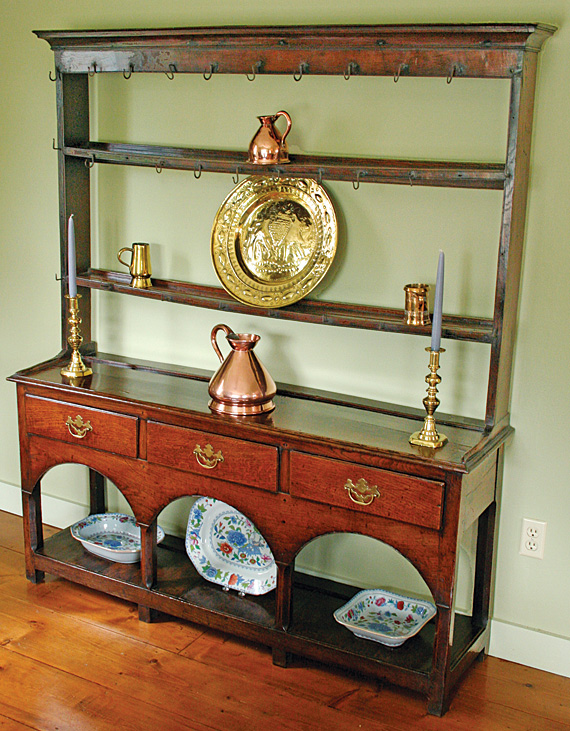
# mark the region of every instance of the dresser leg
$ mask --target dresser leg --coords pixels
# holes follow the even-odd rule
[[[434,643],[434,655],[430,690],[428,696],[428,713],[437,716],[443,716],[448,709],[450,700],[446,682],[448,674],[451,648],[450,641],[452,610],[438,605],[438,610],[436,622],[436,633]]]
[[[291,662],[293,657],[292,653],[286,651],[281,648],[272,648],[272,656],[273,664],[277,666],[285,668],[289,666]]]
[[[26,578],[33,583],[39,583],[43,581],[45,576],[44,572],[35,569],[34,552],[43,547],[43,532],[41,508],[41,483],[38,481],[31,492],[22,491],[23,514]]]
[[[152,608],[142,605],[138,605],[138,611],[139,621],[147,623],[151,623],[156,620],[158,615],[158,611]]]

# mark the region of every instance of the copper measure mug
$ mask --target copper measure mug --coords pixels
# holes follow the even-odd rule
[[[146,243],[135,243],[130,247],[124,247],[119,251],[117,256],[120,263],[128,267],[131,275],[131,286],[135,288],[148,288],[152,287],[151,276],[150,249],[150,245]],[[125,252],[131,252],[131,260],[128,264],[120,256]]]
[[[261,125],[250,143],[248,153],[248,162],[256,164],[267,165],[285,163],[289,163],[288,150],[286,139],[292,125],[291,116],[285,111],[280,111],[273,115],[258,116]],[[282,135],[275,126],[275,123],[279,117],[283,117],[286,121],[287,127]]]
[[[428,301],[429,285],[421,283],[413,283],[404,286],[405,296],[405,308],[404,312],[406,325],[427,325],[431,322],[430,318]]]
[[[261,336],[251,333],[235,333],[227,325],[219,324],[214,327],[211,333],[211,343],[221,365],[210,381],[208,390],[211,398],[209,408],[214,412],[236,416],[248,416],[266,413],[273,410],[275,406],[272,400],[276,393],[276,384],[254,352],[254,348]],[[216,340],[217,335],[221,330],[226,336],[226,340],[230,348],[229,354],[224,358]]]

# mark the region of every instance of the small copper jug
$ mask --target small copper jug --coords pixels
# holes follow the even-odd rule
[[[273,115],[259,116],[258,118],[261,124],[259,129],[253,138],[249,146],[248,162],[263,165],[267,165],[285,163],[289,163],[288,148],[285,140],[291,128],[292,122],[289,114],[285,111],[280,111]],[[282,134],[275,128],[275,121],[281,116],[286,119],[287,125],[285,132]]]
[[[259,335],[248,333],[234,333],[227,325],[217,324],[211,332],[212,346],[222,364],[210,381],[208,390],[211,397],[209,408],[215,412],[237,416],[245,416],[271,412],[275,407],[272,400],[276,393],[276,385],[272,378],[253,351],[256,344],[260,339]],[[217,343],[216,336],[221,329],[226,335],[226,339],[231,349],[225,360]]]

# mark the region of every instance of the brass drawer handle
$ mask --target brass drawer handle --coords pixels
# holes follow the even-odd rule
[[[214,453],[214,450],[211,444],[207,444],[204,450],[197,444],[193,452],[199,465],[207,469],[213,469],[220,463],[225,460],[221,451]]]
[[[343,487],[348,491],[350,499],[357,504],[367,506],[371,504],[375,498],[380,497],[380,493],[376,485],[370,486],[364,478],[360,478],[355,485],[350,478]]]
[[[80,439],[84,438],[89,431],[93,431],[93,428],[89,420],[84,422],[81,416],[78,414],[74,421],[70,415],[65,422],[68,428],[70,434],[74,437]]]

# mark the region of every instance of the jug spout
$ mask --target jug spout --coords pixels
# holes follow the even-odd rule
[[[214,327],[211,334],[212,345],[220,361],[221,365],[210,381],[208,390],[211,399],[208,405],[211,410],[218,413],[239,416],[246,416],[267,413],[273,410],[275,406],[272,400],[276,393],[276,385],[266,369],[256,356],[254,348],[261,336],[251,333],[235,333],[228,326],[221,324]],[[224,358],[216,339],[219,331],[224,331],[230,350],[229,354]]]

